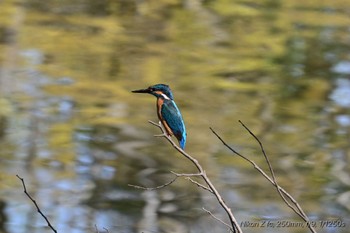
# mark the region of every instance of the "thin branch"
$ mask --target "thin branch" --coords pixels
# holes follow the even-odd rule
[[[264,149],[263,145],[257,136],[241,121],[239,119],[239,123],[249,132],[249,134],[253,136],[254,138],[258,143],[260,147],[265,159],[267,163],[273,180],[275,184],[274,186],[275,186],[279,194],[284,201],[288,206],[290,206],[289,202],[286,199],[282,192],[279,188],[280,187],[277,182],[274,171],[267,155]],[[299,211],[297,212],[300,213],[306,222],[309,222],[309,220],[307,216],[302,209],[297,207]],[[294,208],[293,209],[294,211]]]
[[[190,181],[200,187],[207,191],[211,192],[212,193],[214,192],[208,187],[192,179],[191,177],[196,176],[203,176],[203,173],[178,173],[171,171],[171,173],[178,177],[186,177],[185,179],[189,180]]]
[[[215,216],[215,215],[211,213],[212,212],[208,210],[203,207],[201,208],[210,215],[212,216],[210,217],[214,217],[213,218],[221,223],[227,227],[228,227],[229,231],[232,232],[231,230],[231,226],[223,221],[219,218]]]
[[[256,135],[250,131],[248,127],[241,121],[239,119],[239,122],[255,139],[258,143],[261,149],[269,168],[274,182],[278,192],[281,197],[288,206],[293,209],[295,213],[297,213],[306,223],[310,222],[309,218],[308,217],[305,213],[301,207],[298,202],[293,199],[292,201],[293,203],[296,207],[298,211],[295,211],[294,208],[290,207],[293,206],[288,202],[280,189],[280,187],[277,182],[272,166],[264,149],[263,145]],[[315,233],[316,232],[314,228],[310,225],[312,224],[308,224],[310,230]]]
[[[96,233],[100,233],[98,229],[96,224],[94,225],[95,227]],[[109,230],[107,228],[103,227],[103,229],[107,232],[105,233],[109,233]]]
[[[181,177],[185,176],[186,177],[201,176],[204,174],[202,173],[177,173],[172,171],[170,172],[176,176]]]
[[[165,130],[161,124],[162,123],[158,124],[152,121],[149,121],[149,123],[157,127],[162,131],[163,135],[164,138],[167,139],[170,144],[180,153],[193,163],[201,175],[201,176],[220,204],[227,214],[231,223],[232,227],[230,227],[231,231],[235,233],[242,233],[242,231],[230,208],[228,207],[220,194],[207,176],[205,171],[196,159],[187,153],[178,146],[177,145],[171,138],[171,136],[167,135]]]
[[[52,229],[53,232],[57,233],[57,230],[53,227],[48,219],[43,213],[40,209],[36,202],[27,191],[25,184],[24,179],[22,178],[18,175],[16,175],[18,179],[20,179],[22,183],[24,191],[24,192],[26,195],[33,203],[37,209],[38,213],[43,217],[48,225],[49,228]]]
[[[128,186],[133,187],[138,189],[149,190],[155,190],[163,188],[170,185],[171,184],[176,181],[177,178],[181,176],[176,176],[175,174],[175,177],[170,181],[162,185],[155,187],[145,187],[136,185],[128,184]]]
[[[278,191],[279,190],[289,197],[289,199],[294,200],[293,203],[297,203],[296,202],[289,193],[287,193],[284,189],[279,186],[277,186],[275,182],[253,161],[236,151],[223,140],[212,128],[210,128],[211,130],[226,147],[234,153],[242,158],[253,165],[254,168],[260,173],[271,183],[276,187],[278,187]],[[302,218],[305,217],[301,214],[300,214],[298,210],[288,202],[286,204],[297,214]]]
[[[214,192],[208,187],[202,184],[201,184],[198,182],[194,180],[190,177],[187,177],[186,179],[191,181],[191,182],[195,184],[199,187],[203,189],[212,193]]]
[[[264,149],[263,145],[256,135],[241,121],[239,119],[239,122],[248,132],[258,143],[259,145],[266,162],[270,171],[273,183],[279,195],[287,205],[289,207],[298,215],[302,218],[307,222],[309,221],[305,219],[306,215],[297,210],[297,208],[296,207],[291,205],[287,199],[285,197],[280,189],[276,179],[275,174],[269,159]]]
[[[259,144],[262,152],[268,165],[272,178],[267,175],[255,162],[246,157],[235,150],[230,146],[211,128],[210,128],[214,135],[230,150],[235,154],[239,156],[248,162],[252,164],[255,169],[260,173],[271,183],[275,186],[280,196],[289,208],[290,208],[307,223],[309,222],[309,219],[297,201],[286,191],[281,187],[277,183],[273,168],[264,149],[263,145],[261,142],[249,128],[243,124],[243,122],[239,120],[239,122],[255,139]],[[316,230],[310,225],[312,224],[307,224],[311,232],[316,233]],[[294,205],[294,206],[285,198],[287,197]]]
[[[161,125],[150,120],[148,122],[153,125],[161,129],[163,128],[161,126]],[[164,130],[162,130],[162,131],[163,131]],[[162,133],[162,135],[163,135],[163,134]]]

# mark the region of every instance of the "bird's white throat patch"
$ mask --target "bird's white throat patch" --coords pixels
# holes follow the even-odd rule
[[[163,93],[161,94],[164,99],[170,100],[170,98],[166,95]]]

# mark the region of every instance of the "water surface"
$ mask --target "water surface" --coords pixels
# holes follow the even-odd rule
[[[198,159],[227,202],[239,222],[286,221],[297,223],[302,221],[280,199],[273,187],[246,162],[228,151],[208,128],[213,127],[232,147],[267,169],[258,144],[237,121],[242,120],[262,141],[274,167],[279,183],[296,198],[312,221],[319,222],[338,219],[348,227],[317,227],[318,232],[346,232],[350,224],[350,163],[350,31],[349,4],[344,0],[322,1],[280,1],[266,0],[255,3],[248,1],[181,1],[173,0],[151,1],[23,1],[5,0],[0,3],[0,212],[0,231],[8,233],[33,232],[50,232],[44,221],[24,194],[16,173],[24,178],[28,189],[59,232],[96,232],[96,226],[102,233],[106,228],[110,232],[227,232],[226,228],[204,212],[202,206],[224,219],[226,218],[213,196],[189,182],[180,179],[165,189],[148,191],[132,188],[128,184],[156,187],[173,179],[170,171],[194,173],[194,167],[182,157],[164,139],[152,137],[159,130],[146,122],[156,119],[155,100],[152,96],[131,94],[131,90],[145,87],[157,83],[167,83],[172,87],[176,101],[183,114],[188,132],[187,152]],[[243,232],[308,232],[306,228],[295,226],[281,228],[253,227],[245,225]]]

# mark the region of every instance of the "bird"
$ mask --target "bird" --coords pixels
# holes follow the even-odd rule
[[[131,91],[134,93],[147,93],[152,95],[157,98],[156,104],[157,108],[157,113],[159,120],[163,126],[168,136],[174,135],[177,139],[182,150],[184,150],[186,143],[187,136],[186,129],[183,118],[180,111],[175,102],[173,94],[169,86],[165,84],[157,84],[144,89],[140,89]]]

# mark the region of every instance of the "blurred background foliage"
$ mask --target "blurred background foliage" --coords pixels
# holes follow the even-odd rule
[[[43,221],[23,194],[15,173],[24,177],[30,190],[60,232],[96,232],[94,225],[115,232],[226,232],[225,228],[202,211],[202,206],[225,218],[214,198],[186,181],[178,181],[170,187],[157,191],[134,190],[128,183],[153,187],[168,182],[172,177],[168,171],[193,172],[193,167],[163,140],[151,136],[159,132],[146,121],[156,119],[154,97],[131,94],[132,89],[143,88],[156,83],[166,83],[171,86],[186,123],[188,134],[187,152],[198,158],[233,210],[238,221],[282,220],[301,221],[279,199],[274,189],[246,163],[228,152],[207,128],[211,126],[233,147],[265,167],[258,145],[237,122],[239,118],[262,140],[275,168],[281,185],[295,197],[314,221],[340,219],[349,226],[350,196],[350,148],[350,46],[349,19],[350,6],[346,0],[306,1],[286,0],[264,0],[256,2],[247,0],[59,0],[44,1],[2,0],[0,4],[0,154],[0,232],[48,232]],[[242,229],[251,232],[279,232],[280,229],[254,228]],[[304,228],[291,227],[282,230],[286,232],[306,232]],[[318,232],[331,232],[334,228],[317,228]],[[347,232],[346,228],[338,227],[336,232]]]

